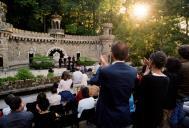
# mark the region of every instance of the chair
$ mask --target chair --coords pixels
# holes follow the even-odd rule
[[[58,105],[56,105],[50,106],[49,110],[52,112],[59,114],[60,116],[64,115],[65,111],[64,110],[64,106],[63,108],[62,104]]]
[[[87,124],[92,123],[92,124],[96,124],[96,119],[95,115],[96,113],[95,108],[91,108],[93,109],[87,109],[82,112],[81,116],[78,120],[79,122],[82,121],[86,120],[87,122]]]
[[[77,108],[76,103],[75,101],[71,101],[69,102],[63,107],[64,109],[64,114],[62,115],[61,116],[58,121],[58,126],[60,127],[64,127],[71,126],[73,128],[75,125],[76,127],[78,122],[77,119]]]

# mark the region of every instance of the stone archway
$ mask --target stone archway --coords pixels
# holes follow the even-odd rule
[[[47,56],[52,57],[54,60],[56,66],[58,64],[60,68],[63,62],[63,58],[67,56],[67,55],[64,51],[63,49],[56,47],[52,47],[54,48],[49,49],[47,53]]]
[[[53,58],[54,58],[57,62],[59,58],[63,58],[68,55],[66,53],[64,50],[64,49],[58,47],[54,47],[50,49],[49,49],[47,53],[47,56],[49,56]]]

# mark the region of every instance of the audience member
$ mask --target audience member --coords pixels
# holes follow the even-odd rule
[[[83,99],[79,101],[78,108],[78,117],[79,119],[82,113],[84,109],[85,110],[91,109],[95,107],[96,102],[94,98],[89,96],[89,91],[88,87],[85,87],[81,88],[81,94],[82,92]]]
[[[107,66],[108,64],[108,57],[105,55],[101,55],[100,58],[100,64],[101,64],[98,68],[94,76],[89,79],[91,80],[87,81],[89,83],[87,84],[94,85],[99,85],[99,73],[100,69]]]
[[[70,90],[72,83],[72,79],[70,78],[70,74],[66,71],[64,71],[61,77],[61,78],[58,88],[58,92],[66,91],[70,91]]]
[[[11,111],[10,107],[9,107],[11,105],[9,105],[14,98],[15,96],[13,94],[9,94],[4,100],[5,102],[8,106],[8,107],[7,107],[2,110],[3,114],[4,115],[8,115]]]
[[[187,97],[189,97],[189,45],[181,45],[178,51],[181,57],[182,57],[181,62],[182,65],[180,73],[181,73],[181,83],[178,88],[178,95],[179,95],[181,99]]]
[[[166,100],[164,108],[169,110],[172,111],[176,106],[177,90],[179,84],[181,80],[179,72],[181,67],[181,64],[179,60],[175,58],[168,58],[167,60],[167,64],[165,65],[166,69],[163,73],[169,77],[169,82],[168,91],[166,96]]]
[[[10,113],[7,115],[3,116],[0,120],[0,127],[3,128],[31,128],[32,126],[32,124],[33,114],[30,112],[23,111],[25,105],[24,104],[21,98],[19,97],[12,97],[14,98],[10,101],[9,105],[11,109],[11,113]]]
[[[38,111],[38,114],[35,115],[35,120],[34,118],[35,127],[33,128],[56,128],[55,120],[56,116],[55,113],[53,113],[49,111],[48,110],[50,104],[49,103],[48,99],[42,99],[44,100],[39,100],[39,103],[38,101],[36,107]]]
[[[82,77],[81,85],[85,86],[89,85],[87,84],[88,78],[88,77],[86,73],[84,73],[83,72]]]
[[[48,98],[49,100],[50,106],[59,105],[61,104],[61,97],[62,96],[58,95],[57,90],[57,88],[53,87],[51,89],[51,94]]]
[[[75,102],[75,98],[73,94],[69,91],[61,91],[63,92],[59,92],[59,94],[61,97],[61,102],[64,106],[68,103],[71,102]]]
[[[33,113],[34,115],[35,116],[38,112],[36,108],[36,104],[42,100],[46,99],[47,98],[45,93],[44,92],[40,92],[37,96],[37,97],[36,101],[35,101],[31,103],[27,103],[26,105],[27,111],[29,111]]]
[[[97,121],[98,127],[109,128],[117,128],[126,127],[130,124],[131,120],[129,106],[129,99],[131,95],[132,90],[134,87],[136,77],[137,73],[136,69],[133,68],[127,65],[125,62],[128,56],[128,49],[126,44],[124,43],[119,43],[121,42],[114,44],[111,49],[112,53],[113,64],[100,69],[99,71],[99,75],[98,82],[99,82],[101,87],[96,109],[97,117]],[[105,60],[101,58],[103,63]]]
[[[81,84],[82,79],[82,75],[83,76],[81,71],[80,71],[79,67],[76,67],[76,71],[72,73],[74,74],[72,75],[73,83],[74,84]]]
[[[136,105],[136,128],[157,128],[160,124],[163,118],[163,109],[167,92],[168,87],[169,83],[169,79],[166,75],[162,73],[162,68],[165,66],[166,62],[166,57],[165,53],[164,53],[160,51],[153,53],[150,55],[150,59],[148,63],[146,72],[141,81],[140,85],[137,86],[137,88],[139,88],[137,93],[138,97]]]
[[[183,126],[187,128],[189,128],[189,101],[185,101],[187,102],[184,102],[183,109],[185,113],[185,116],[182,122]]]

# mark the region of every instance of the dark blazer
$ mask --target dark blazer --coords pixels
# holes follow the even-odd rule
[[[99,82],[101,87],[98,101],[96,110],[97,112],[97,123],[99,127],[108,128],[120,128],[129,125],[130,121],[129,100],[132,90],[134,87],[135,82],[137,73],[136,69],[133,68],[122,62],[118,62],[116,63],[111,65],[107,67],[100,69],[99,74]]]

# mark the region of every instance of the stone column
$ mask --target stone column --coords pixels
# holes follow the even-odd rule
[[[101,54],[109,55],[111,51],[111,47],[113,43],[115,37],[116,36],[112,35],[112,30],[113,26],[112,23],[104,23],[103,26],[103,35],[100,36],[100,40],[102,44],[102,47]]]
[[[8,39],[10,35],[10,32],[3,31],[5,32],[1,32],[0,36],[1,34],[0,41],[0,54],[2,55],[3,59],[3,68],[4,70],[8,69],[10,64],[9,60],[8,49],[9,51],[8,46]]]

